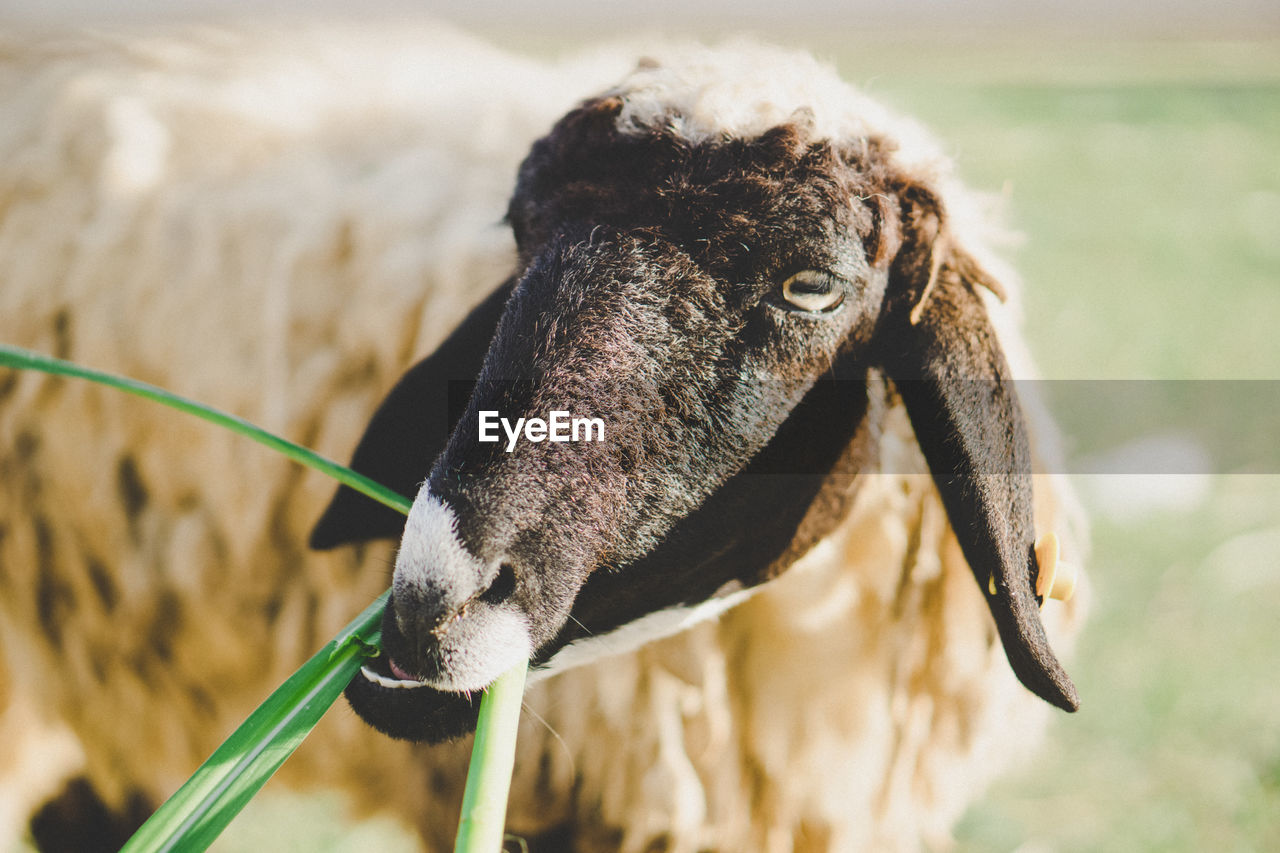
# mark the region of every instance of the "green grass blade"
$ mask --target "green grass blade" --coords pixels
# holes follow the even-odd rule
[[[502,849],[508,796],[514,764],[517,731],[528,664],[522,663],[503,674],[487,689],[481,703],[454,853],[496,853]]]
[[[366,660],[380,652],[382,614],[390,594],[387,590],[268,697],[206,761],[187,782],[156,811],[122,849],[122,853],[205,850],[307,736]],[[491,853],[500,850],[527,664],[521,664],[498,678],[482,699],[456,849],[470,853]],[[407,515],[412,502],[407,498],[346,467],[266,431],[245,420],[149,384],[109,374],[16,347],[0,344],[0,366],[85,379],[172,407],[252,439]]]
[[[17,369],[31,369],[51,374],[83,378],[157,402],[198,417],[256,441],[284,455],[294,461],[319,471],[381,503],[406,514],[411,506],[411,500],[371,479],[299,445],[275,435],[245,420],[149,384],[87,368],[76,364],[16,347],[0,344],[0,365]]]
[[[379,645],[381,617],[389,592],[381,596],[269,696],[136,833],[122,849],[122,853],[145,851],[196,851],[206,849],[304,739],[343,690],[365,660],[375,653]]]

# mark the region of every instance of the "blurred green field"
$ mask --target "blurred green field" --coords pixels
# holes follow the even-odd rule
[[[1199,81],[1191,68],[1163,79],[1128,82],[966,82],[873,80],[872,87],[933,126],[958,158],[962,175],[979,187],[1008,194],[1009,220],[1026,240],[1014,257],[1026,282],[1028,327],[1047,378],[1277,378],[1280,374],[1280,335],[1274,334],[1280,288],[1280,54],[1278,47],[1271,68],[1259,67],[1257,79]]]
[[[1058,379],[1280,379],[1280,44],[1260,43],[1063,44],[1051,41],[942,44],[905,70],[902,50],[843,44],[829,33],[817,50],[835,58],[845,76],[931,126],[947,143],[968,182],[1008,197],[1008,221],[1025,239],[1010,255],[1024,279],[1028,329],[1044,375]],[[1095,607],[1073,664],[1084,710],[1057,718],[1048,742],[1029,767],[997,784],[958,826],[958,851],[1223,851],[1280,850],[1280,558],[1280,474],[1218,475],[1141,483],[1127,504],[1115,503],[1119,477],[1076,477],[1093,514]],[[413,849],[388,824],[343,825],[335,801],[273,792],[270,787],[214,848],[225,852],[278,848],[291,837],[299,850]],[[1070,412],[1069,450],[1107,450],[1123,412]]]
[[[1008,222],[1024,239],[1009,255],[1024,278],[1028,332],[1044,376],[1055,379],[1280,379],[1280,46],[1273,43],[1076,44],[1008,42],[939,45],[923,63],[901,71],[901,52],[880,47],[816,49],[835,59],[845,76],[932,127],[954,155],[967,182],[1006,197]],[[1095,606],[1072,667],[1085,705],[1079,715],[1058,717],[1047,743],[1028,767],[997,784],[957,827],[958,851],[1259,851],[1280,849],[1280,557],[1280,475],[1169,478],[1168,488],[1189,493],[1171,507],[1162,478],[1141,483],[1123,512],[1115,512],[1119,475],[1074,478],[1092,511]],[[330,802],[268,793],[218,845],[222,851],[252,851],[304,824],[313,830],[301,849],[358,850],[395,837],[387,824],[344,830]],[[1106,450],[1125,412],[1066,412],[1069,451]]]

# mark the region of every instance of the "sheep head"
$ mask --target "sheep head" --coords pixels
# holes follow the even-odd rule
[[[953,238],[943,203],[927,182],[900,161],[895,142],[883,134],[826,134],[811,110],[798,109],[757,132],[704,134],[681,107],[645,105],[649,90],[636,83],[582,104],[533,147],[521,170],[508,215],[518,246],[518,270],[430,357],[411,370],[383,403],[355,454],[355,468],[417,496],[407,521],[348,490],[341,490],[312,535],[317,548],[382,536],[402,536],[383,633],[385,653],[348,687],[349,702],[374,726],[397,738],[436,740],[464,733],[474,725],[476,692],[521,659],[550,670],[669,631],[780,574],[841,521],[863,475],[875,468],[878,419],[894,393],[902,397],[960,543],[989,604],[1011,665],[1027,687],[1058,707],[1075,710],[1076,692],[1051,651],[1038,615],[1028,442],[1009,372],[977,290],[998,287]],[[602,421],[604,441],[480,440],[484,418],[545,418],[555,410]]]

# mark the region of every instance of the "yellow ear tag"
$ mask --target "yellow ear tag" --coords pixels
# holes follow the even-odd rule
[[[1033,545],[1039,569],[1036,586],[1036,594],[1044,599],[1069,600],[1074,593],[1077,580],[1077,570],[1070,563],[1059,563],[1060,543],[1055,533],[1049,532],[1041,536]]]

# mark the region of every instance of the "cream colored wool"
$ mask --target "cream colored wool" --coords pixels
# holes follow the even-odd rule
[[[383,392],[513,268],[514,246],[500,218],[527,145],[579,99],[612,86],[636,60],[617,51],[553,66],[511,56],[440,27],[390,27],[277,27],[0,41],[0,339],[148,381],[229,410],[338,459],[346,459]],[[583,850],[772,851],[902,849],[943,842],[961,811],[1040,737],[1051,709],[1016,683],[901,411],[891,411],[882,475],[869,478],[846,524],[787,574],[721,618],[631,653],[550,677],[529,690],[508,829],[526,835],[573,823]],[[328,481],[198,421],[83,382],[0,373],[0,845],[21,834],[29,814],[73,776],[86,775],[113,806],[137,790],[157,802],[172,791],[263,697],[390,581],[390,544],[310,554],[305,537],[333,490]],[[280,774],[283,785],[340,789],[360,811],[386,811],[419,830],[430,850],[450,847],[470,742],[423,749],[377,736],[341,703]],[[712,64],[788,81],[784,91],[746,118],[689,108],[690,134],[732,125],[749,134],[819,89],[817,124],[847,131],[851,104],[873,131],[912,139],[903,152],[942,193],[972,251],[979,219],[919,130],[855,96],[809,59],[735,44]],[[1038,526],[1063,535],[1066,559],[1081,560],[1082,537],[1061,481],[1038,478]],[[1044,608],[1049,635],[1062,653],[1081,622],[1085,595]],[[1013,316],[1002,316],[1005,347],[1020,377],[1029,375]],[[627,117],[641,125],[651,105],[638,96]]]

